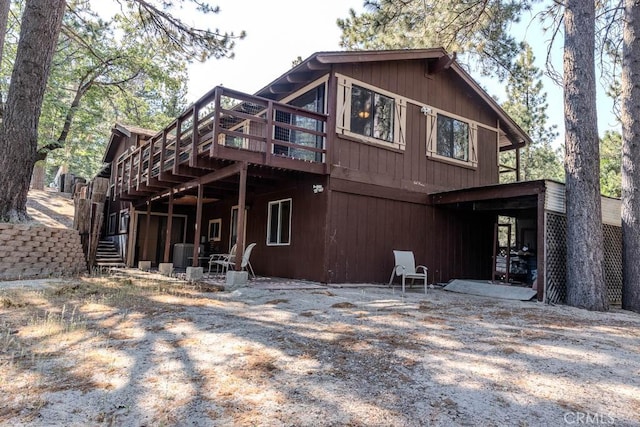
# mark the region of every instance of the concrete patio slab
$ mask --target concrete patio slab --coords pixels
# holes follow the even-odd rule
[[[537,291],[530,288],[515,286],[501,285],[495,284],[485,281],[479,281],[455,279],[445,286],[443,290],[460,293],[495,298],[528,301],[537,295]]]

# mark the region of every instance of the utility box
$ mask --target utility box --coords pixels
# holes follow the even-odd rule
[[[174,245],[173,258],[173,264],[174,268],[185,268],[192,265],[188,258],[193,256],[194,244],[190,243],[178,243]],[[204,244],[199,244],[200,248],[199,255],[204,253]]]

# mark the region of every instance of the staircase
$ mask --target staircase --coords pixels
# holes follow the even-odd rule
[[[96,266],[102,268],[122,268],[126,267],[118,250],[114,242],[107,240],[101,240],[98,244],[96,255]]]

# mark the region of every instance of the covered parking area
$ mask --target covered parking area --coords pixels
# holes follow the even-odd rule
[[[548,180],[538,180],[472,188],[432,194],[429,202],[439,209],[477,213],[478,218],[486,218],[488,213],[493,220],[493,225],[485,221],[478,221],[478,227],[493,227],[493,244],[485,245],[477,251],[492,250],[490,257],[485,254],[476,254],[478,258],[491,259],[491,265],[482,271],[490,271],[490,277],[476,277],[476,278],[535,287],[538,300],[550,303],[564,303],[566,299],[566,209],[564,184]],[[610,303],[615,305],[621,303],[622,276],[622,240],[620,210],[620,200],[602,197],[603,232],[605,253],[604,265]],[[467,219],[475,216],[465,215]],[[504,239],[507,234],[510,238]]]

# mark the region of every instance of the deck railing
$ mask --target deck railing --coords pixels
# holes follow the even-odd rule
[[[117,160],[113,174],[114,196],[134,192],[142,186],[148,185],[155,179],[161,181],[170,180],[170,175],[181,175],[185,169],[191,170],[202,169],[204,174],[207,167],[202,165],[211,159],[246,160],[252,163],[277,166],[282,168],[315,172],[326,171],[326,115],[221,87],[216,87],[195,103],[172,123],[141,146],[124,153]]]

